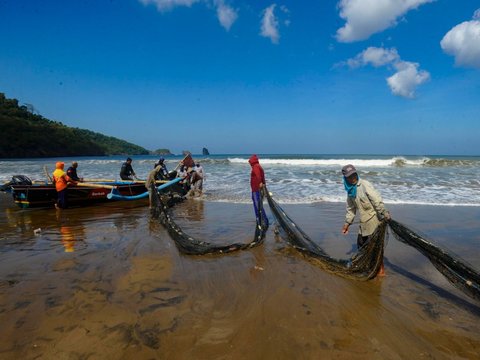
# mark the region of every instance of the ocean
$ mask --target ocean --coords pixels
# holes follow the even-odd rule
[[[345,193],[342,182],[341,167],[347,164],[353,164],[357,169],[361,178],[369,180],[380,192],[386,204],[403,204],[449,206],[480,206],[480,157],[440,156],[396,156],[374,155],[303,155],[259,154],[260,162],[265,171],[268,188],[281,203],[294,204],[307,204],[321,202],[345,202]],[[205,201],[247,203],[251,202],[249,185],[250,167],[248,163],[248,155],[229,154],[204,156],[194,155],[194,159],[201,162],[207,177],[205,184]],[[0,160],[0,182],[9,181],[12,175],[21,174],[36,180],[46,180],[45,169],[51,174],[57,160],[65,161],[66,169],[73,160],[79,163],[78,174],[86,178],[98,178],[119,179],[119,171],[125,156],[112,156],[110,157],[92,157]],[[133,167],[139,178],[146,178],[159,156],[133,156]],[[169,170],[175,169],[182,156],[171,156],[166,158],[166,163]]]

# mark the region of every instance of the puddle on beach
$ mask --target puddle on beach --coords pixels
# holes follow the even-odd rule
[[[269,230],[265,244],[251,250],[222,256],[181,256],[165,229],[158,222],[149,220],[147,207],[139,203],[119,204],[64,210],[21,210],[14,207],[7,196],[0,195],[0,253],[0,358],[143,359],[303,359],[334,358],[349,359],[458,358],[477,359],[480,355],[480,305],[466,297],[451,285],[418,253],[390,237],[386,251],[387,278],[365,282],[347,280],[322,271],[316,264],[288,246],[283,238]],[[440,209],[434,218],[430,208],[399,207],[391,209],[397,219],[422,231],[441,244],[445,244],[479,269],[478,208],[461,209],[459,213],[451,208]],[[190,235],[212,242],[248,242],[254,234],[253,212],[250,205],[202,202],[193,200],[174,208],[178,223]],[[286,210],[311,237],[320,240],[330,254],[344,258],[351,249],[355,234],[345,237],[339,234],[343,218],[344,204],[286,205]],[[427,222],[436,218],[434,225]]]

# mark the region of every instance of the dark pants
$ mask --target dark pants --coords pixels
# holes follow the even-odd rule
[[[63,190],[58,192],[58,198],[57,205],[58,207],[63,209],[67,208],[67,188],[66,188]]]
[[[357,248],[358,250],[367,243],[371,238],[371,236],[363,236],[360,234],[358,234],[357,239]],[[381,265],[379,271],[380,276],[385,276],[384,265],[383,260],[382,258]]]
[[[263,199],[260,193],[260,191],[255,191],[257,192],[252,192],[252,199],[254,207],[255,214],[257,222],[257,223],[261,224],[261,220],[263,219],[264,223],[267,227],[269,226],[269,222],[264,209],[263,206]]]
[[[368,242],[369,238],[369,236],[363,236],[360,234],[358,234],[357,239],[357,248],[360,249],[364,244]]]

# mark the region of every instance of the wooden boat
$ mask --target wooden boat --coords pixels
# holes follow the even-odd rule
[[[103,202],[122,201],[148,199],[148,192],[145,186],[145,181],[115,181],[107,179],[89,179],[88,182],[80,182],[73,186],[68,186],[67,197],[67,202],[69,207],[90,205]],[[11,192],[15,203],[22,208],[29,208],[54,207],[58,197],[57,191],[45,166],[44,170],[49,182],[33,181],[24,175],[14,175],[11,181],[0,186],[0,191]],[[188,190],[179,182],[183,180],[179,178],[174,178],[173,180],[157,181],[157,190],[160,192],[170,192],[182,196],[186,194]],[[174,171],[169,174],[176,176],[176,169],[182,164],[188,167],[194,167],[194,162],[191,155],[187,155],[177,166]]]
[[[104,202],[109,202],[123,200],[129,200],[148,199],[148,193],[143,182],[124,182],[92,183],[78,183],[77,185],[68,187],[67,200],[69,207],[91,205]],[[20,208],[34,208],[49,207],[53,208],[58,196],[54,184],[42,184],[32,183],[30,184],[10,184],[10,190],[13,196],[14,201]],[[182,179],[178,178],[167,182],[157,187],[159,191],[170,191],[184,196],[184,190],[179,181]]]

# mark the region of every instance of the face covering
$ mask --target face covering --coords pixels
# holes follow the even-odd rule
[[[357,184],[354,185],[349,183],[346,177],[343,177],[343,181],[346,192],[347,190],[348,197],[354,198],[356,197],[358,180],[357,179]],[[358,179],[358,174],[357,177]]]

